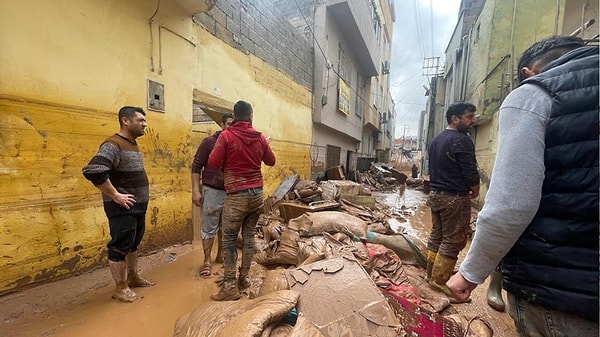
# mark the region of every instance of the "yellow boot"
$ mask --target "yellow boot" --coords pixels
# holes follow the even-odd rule
[[[452,296],[449,290],[445,285],[451,276],[457,260],[453,259],[437,254],[432,268],[431,277],[429,281],[429,284],[434,290],[442,292],[449,296]]]
[[[425,280],[428,283],[431,279],[433,267],[437,254],[437,252],[428,249],[427,254],[426,260],[427,264],[427,267],[426,265],[427,272]]]

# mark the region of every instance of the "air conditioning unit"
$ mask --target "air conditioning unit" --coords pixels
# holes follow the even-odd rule
[[[390,65],[389,61],[384,61],[382,67],[382,73],[385,75],[390,73]]]

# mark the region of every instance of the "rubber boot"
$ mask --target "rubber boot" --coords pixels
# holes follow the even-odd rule
[[[230,301],[237,300],[241,297],[236,280],[228,280],[224,281],[220,288],[219,292],[215,293],[210,296],[212,300],[217,301]]]
[[[430,250],[428,250],[427,253],[427,260],[426,258],[427,264],[427,272],[425,280],[427,282],[429,282],[431,279],[433,267],[437,254],[437,252]]]
[[[243,290],[249,287],[251,284],[249,276],[249,269],[244,269],[240,267],[240,272],[238,280],[238,286],[239,290]]]
[[[452,294],[448,288],[447,289],[446,283],[450,278],[454,271],[457,259],[453,259],[437,254],[432,270],[431,280],[430,278],[429,284],[431,288],[437,291],[442,292],[450,299],[450,303],[463,303],[455,300]],[[472,298],[470,298],[463,302],[470,302]]]
[[[142,278],[138,273],[137,265],[138,257],[138,252],[136,251],[130,253],[126,255],[125,261],[127,265],[127,282],[130,287],[147,287],[154,286],[156,283],[146,279]]]
[[[128,286],[126,281],[127,277],[127,269],[125,261],[109,261],[109,268],[114,279],[116,284],[116,287],[112,294],[112,298],[118,300],[125,302],[133,302],[139,300],[144,297],[137,294],[132,290]]]
[[[503,299],[501,289],[502,291],[501,284],[502,276],[500,272],[495,271],[490,274],[490,282],[488,287],[487,296],[487,302],[489,306],[496,310],[501,311],[505,311],[505,303]]]

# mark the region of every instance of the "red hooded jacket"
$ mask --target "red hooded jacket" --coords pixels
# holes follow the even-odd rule
[[[270,147],[265,137],[253,128],[250,122],[240,121],[236,122],[220,134],[214,147],[208,158],[208,167],[215,169],[222,168],[224,176],[225,190],[227,193],[231,193],[251,188],[263,187],[263,180],[261,170],[261,161],[270,166],[275,165],[275,156]]]

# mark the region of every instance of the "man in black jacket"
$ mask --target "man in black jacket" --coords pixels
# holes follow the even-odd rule
[[[451,104],[446,113],[446,117],[448,124],[446,129],[434,137],[429,146],[429,167],[431,192],[428,199],[428,203],[431,209],[432,227],[427,246],[427,280],[432,288],[445,293],[451,295],[445,285],[452,274],[459,252],[465,247],[467,240],[467,233],[470,222],[471,206],[470,199],[478,196],[480,179],[477,167],[474,145],[467,133],[475,121],[476,108],[472,103],[461,103]]]

